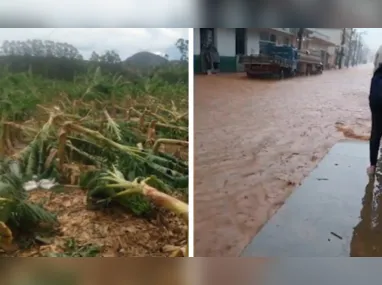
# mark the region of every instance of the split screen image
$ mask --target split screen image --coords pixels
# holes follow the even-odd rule
[[[275,257],[382,257],[379,229],[380,220],[378,144],[379,140],[378,101],[374,99],[373,128],[369,100],[371,79],[379,80],[380,29],[347,28],[266,28],[124,29],[120,28],[78,29],[56,28],[4,29],[0,30],[0,105],[1,109],[0,222],[0,257],[231,257],[239,259],[249,258],[273,267]],[[371,127],[375,138],[369,146]]]

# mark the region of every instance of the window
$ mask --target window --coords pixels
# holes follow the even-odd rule
[[[270,40],[272,42],[276,43],[277,39],[275,35],[273,34],[271,34],[270,37],[269,41]]]
[[[287,36],[286,38],[285,36],[283,44],[286,45],[290,45],[290,40]]]

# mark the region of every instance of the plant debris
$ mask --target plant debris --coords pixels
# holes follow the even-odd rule
[[[184,110],[188,107],[181,94],[177,102],[147,95],[138,97],[127,94],[126,84],[121,78],[102,76],[99,67],[93,75],[82,82],[84,86],[79,90],[76,82],[75,96],[62,92],[52,100],[37,105],[37,110],[23,114],[18,107],[16,113],[3,113],[0,128],[1,141],[0,148],[0,243],[4,256],[40,256],[63,257],[124,256],[187,256],[188,188],[188,114]],[[29,83],[36,84],[31,73],[26,78]],[[7,78],[3,78],[0,85],[9,87]],[[25,95],[31,97],[42,95],[37,93]],[[8,81],[15,76],[9,74]],[[106,84],[109,88],[99,88]]]

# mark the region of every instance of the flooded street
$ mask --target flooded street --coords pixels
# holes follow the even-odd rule
[[[282,81],[267,81],[249,80],[243,75],[195,76],[195,252],[195,256],[238,256],[251,239],[255,236],[264,224],[280,207],[292,192],[312,170],[334,144],[347,136],[367,140],[370,126],[370,116],[368,106],[368,94],[372,68],[371,64],[340,70],[327,71],[322,75],[298,78]]]

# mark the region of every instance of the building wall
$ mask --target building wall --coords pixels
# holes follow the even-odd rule
[[[221,28],[217,28],[216,30],[215,28],[216,43],[219,53],[219,55],[224,57],[226,56],[230,57],[235,56],[235,29],[232,28],[228,29]]]
[[[341,46],[343,29],[339,28],[308,28],[320,34],[321,34],[323,39],[330,42],[336,46],[331,46],[324,42],[318,40],[314,40],[310,41],[309,46],[310,49],[325,50],[328,54],[325,59],[324,62],[326,68],[332,68],[336,63],[337,57],[336,50]]]
[[[235,42],[236,38],[235,29],[233,28],[226,29],[224,28],[215,28],[216,42],[217,47],[220,57],[220,66],[219,68],[221,72],[237,72],[236,63],[237,63],[236,58],[235,52],[236,48],[236,44]]]
[[[328,45],[320,41],[312,39],[307,42],[308,49],[315,50],[323,50],[327,51],[328,49]]]
[[[246,51],[247,55],[258,55],[260,50],[260,36],[259,31],[258,31],[254,29],[247,29],[247,46]]]
[[[292,32],[291,28],[261,28],[263,29],[258,29],[259,36],[261,34],[259,37],[261,42],[273,42],[277,44],[277,45],[281,45],[288,44],[288,45],[292,44],[294,45],[296,41],[295,36],[295,35],[290,33]],[[273,37],[274,39],[271,38]]]
[[[243,67],[238,65],[238,58],[236,55],[236,30],[233,28],[215,28],[214,31],[215,39],[215,43],[219,53],[220,57],[220,72],[233,72],[242,71]],[[253,55],[259,54],[259,45],[260,35],[258,29],[246,29],[246,55],[255,54]],[[194,69],[195,73],[201,72],[200,45],[200,29],[194,29]]]
[[[235,72],[242,71],[243,67],[238,64],[238,59],[236,55],[236,30],[233,28],[214,28],[215,42],[217,48],[220,56],[220,72]],[[260,48],[260,29],[246,29],[246,55],[255,55],[259,54]],[[201,71],[200,46],[200,29],[194,29],[194,64],[195,72],[197,73]],[[284,44],[285,38],[289,38],[289,44],[294,44],[296,36],[282,32],[289,32],[289,27],[285,30],[282,28],[276,28],[274,29],[268,29],[268,32],[276,35],[276,44]]]
[[[308,28],[311,30],[317,32],[317,33],[322,35],[322,38],[328,41],[337,46],[341,46],[342,34],[342,29],[336,29],[316,28]],[[312,39],[309,44],[309,48],[313,49],[317,49],[329,51],[330,49],[329,50],[330,45],[322,41]],[[333,47],[332,50],[334,49]]]
[[[326,28],[315,28],[318,32],[323,34],[329,37],[329,40],[336,45],[340,46],[341,45],[342,35],[342,29],[338,29],[332,28],[334,29]]]

